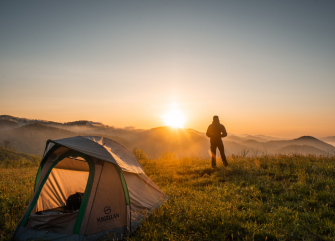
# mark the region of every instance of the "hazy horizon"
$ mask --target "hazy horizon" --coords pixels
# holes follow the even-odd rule
[[[122,127],[113,125],[109,125],[105,123],[99,121],[83,120],[77,120],[67,121],[61,122],[63,121],[58,121],[42,119],[30,118],[13,116],[11,117],[18,118],[40,121],[45,122],[56,122],[62,124],[81,121],[87,121],[92,123],[93,124],[102,124],[102,125],[118,129],[125,129],[132,130],[130,129],[137,130],[147,130],[164,127],[168,127],[174,129],[174,128],[181,129],[189,129],[204,133],[205,135],[206,131],[207,130],[199,130],[191,128],[185,127],[173,127],[166,125],[163,124],[159,126],[155,126],[147,128],[139,128],[133,125],[132,126],[128,126]],[[256,134],[244,133],[239,134],[230,132],[228,130],[228,135],[233,135],[242,137],[243,136],[249,136],[247,135],[255,136],[265,136],[278,138],[282,139],[282,140],[286,138],[289,139],[293,139],[298,138],[302,136],[310,136],[308,135],[292,135],[284,136],[268,135],[261,133]],[[334,137],[331,135],[327,135],[329,136],[312,136],[316,138]],[[325,142],[335,146],[334,142],[325,141]],[[5,114],[0,114],[0,118],[3,115],[7,115]],[[71,130],[74,131],[76,130]]]
[[[87,120],[122,128],[129,126],[144,129],[163,126],[169,123],[205,132],[214,115],[218,115],[229,133],[286,137],[313,136],[318,137],[335,136],[335,94],[335,30],[335,1],[268,1],[264,0],[248,1],[138,1],[107,2],[61,1],[0,2],[0,113],[18,117],[63,122]],[[179,115],[177,122],[172,115]]]

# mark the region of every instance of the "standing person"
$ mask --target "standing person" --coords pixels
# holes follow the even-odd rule
[[[207,130],[206,135],[211,138],[210,139],[210,143],[212,156],[212,167],[215,168],[216,166],[216,148],[218,148],[220,152],[223,164],[227,167],[228,165],[224,151],[224,147],[221,138],[227,136],[227,133],[225,128],[221,123],[220,125],[219,117],[214,115],[212,124],[210,124]]]

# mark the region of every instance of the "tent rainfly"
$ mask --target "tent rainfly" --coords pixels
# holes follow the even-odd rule
[[[48,140],[44,154],[36,177],[34,193],[26,210],[19,222],[12,236],[14,240],[76,240],[121,239],[134,231],[139,225],[154,209],[158,207],[169,198],[145,175],[143,168],[134,155],[122,145],[112,140],[103,137],[93,136],[77,136],[58,140]],[[70,200],[77,200],[78,208],[74,208],[75,205],[70,205]]]

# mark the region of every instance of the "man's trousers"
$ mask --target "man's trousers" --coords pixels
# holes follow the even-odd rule
[[[211,146],[212,162],[212,167],[216,167],[216,148],[218,148],[219,149],[223,164],[226,166],[228,166],[228,165],[225,154],[224,149],[224,147],[222,142],[221,140],[216,142],[210,142]]]

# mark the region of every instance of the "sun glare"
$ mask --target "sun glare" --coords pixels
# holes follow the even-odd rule
[[[169,110],[163,117],[163,121],[164,119],[165,124],[171,127],[175,127],[182,128],[184,127],[185,119],[185,117],[183,113],[179,110]]]

